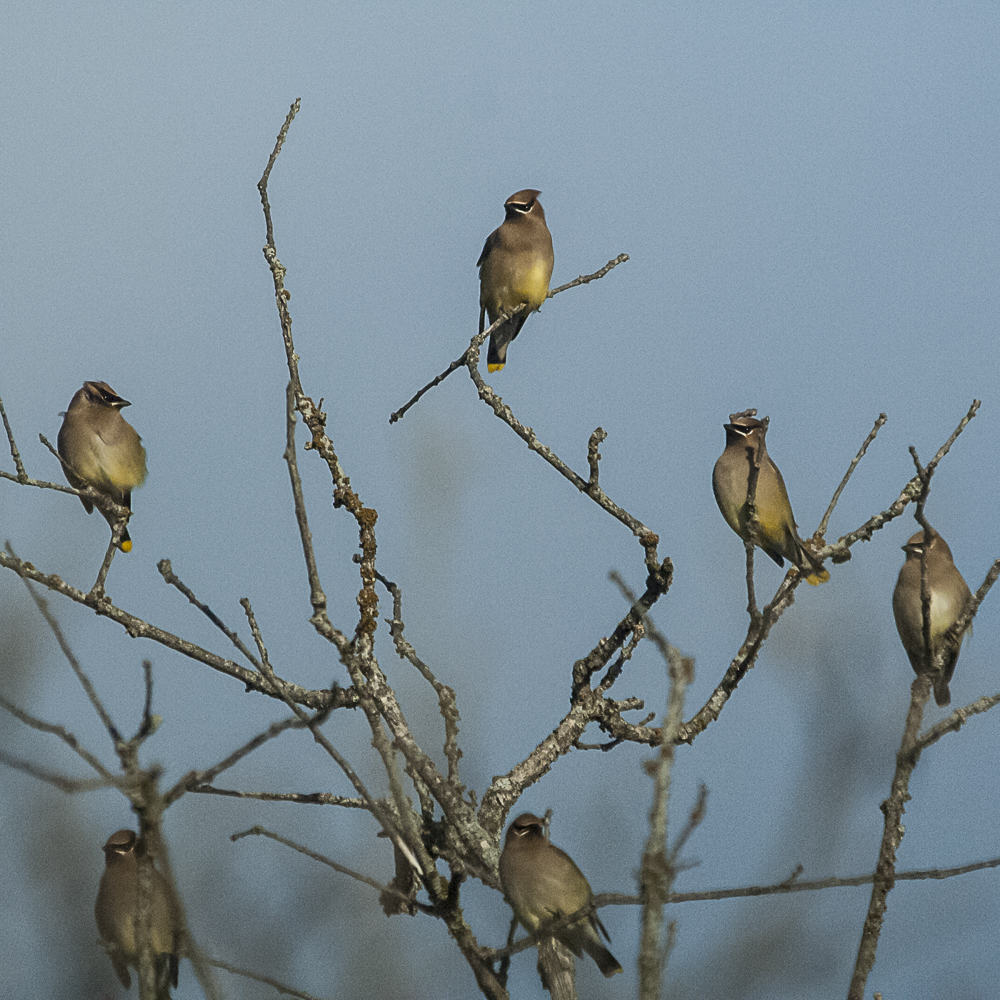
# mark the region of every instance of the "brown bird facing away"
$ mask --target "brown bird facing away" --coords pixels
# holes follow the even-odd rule
[[[914,534],[902,548],[906,553],[906,559],[900,571],[893,595],[893,610],[898,632],[913,669],[918,675],[933,667],[938,654],[945,653],[941,671],[934,679],[935,702],[940,706],[947,706],[951,699],[949,684],[955,669],[963,636],[956,637],[956,641],[945,651],[944,636],[966,609],[972,596],[968,585],[954,564],[950,548],[941,536],[932,529],[930,544],[925,545],[923,530]],[[926,576],[930,602],[930,656],[925,656],[921,591],[922,559],[926,561]]]
[[[726,433],[726,448],[716,463],[713,472],[713,490],[720,510],[727,523],[742,539],[749,540],[750,530],[747,507],[750,472],[758,455],[760,460],[755,495],[757,524],[755,544],[781,567],[786,558],[796,566],[810,584],[817,585],[830,579],[830,573],[813,559],[800,540],[782,474],[766,452],[765,439],[769,418],[762,421],[755,418],[755,409],[738,414],[730,414],[730,423],[724,425]]]
[[[140,902],[138,840],[134,830],[124,829],[112,834],[104,846],[106,866],[101,878],[95,909],[97,927],[118,978],[127,990],[131,984],[129,966],[138,969],[139,949],[137,926]],[[149,930],[151,947],[156,969],[157,997],[169,997],[169,986],[177,987],[179,954],[181,949],[181,919],[178,903],[162,873],[152,867],[150,874]]]
[[[517,817],[508,829],[499,864],[499,874],[504,893],[518,920],[531,935],[546,923],[575,913],[591,904],[593,894],[588,881],[570,857],[546,838],[543,819],[526,812]],[[555,933],[555,937],[579,958],[584,950],[592,957],[606,978],[623,971],[621,965],[600,940],[598,928],[610,942],[610,937],[595,913],[591,911]]]
[[[501,371],[505,365],[508,345],[517,337],[530,312],[538,310],[547,297],[554,261],[552,239],[546,223],[543,208],[536,198],[541,192],[526,188],[510,196],[505,203],[505,220],[487,239],[477,264],[481,283],[479,333],[486,329],[484,318],[488,312],[491,325],[504,313],[525,302],[528,306],[492,332],[488,352],[488,371]]]
[[[86,381],[73,397],[58,434],[58,452],[66,465],[64,471],[71,486],[80,489],[90,486],[104,493],[117,504],[131,510],[131,491],[143,484],[147,475],[145,450],[137,433],[124,419],[120,411],[131,403],[116,394],[106,382]],[[126,526],[123,530],[119,545],[120,551],[129,552],[133,545]],[[82,496],[81,500],[88,513],[93,513],[94,503]],[[113,531],[116,522],[113,516],[101,511]]]

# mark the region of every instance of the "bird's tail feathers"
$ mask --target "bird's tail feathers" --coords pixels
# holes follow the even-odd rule
[[[507,349],[511,339],[509,335],[509,324],[503,324],[492,334],[489,343],[487,360],[489,372],[501,371],[505,366]]]
[[[951,704],[951,697],[949,685],[950,678],[942,675],[935,680],[933,689],[936,704],[941,707],[945,707]]]
[[[613,954],[597,939],[596,934],[593,939],[586,940],[583,945],[588,954],[595,962],[604,976],[609,978],[618,973],[623,972],[623,968]]]

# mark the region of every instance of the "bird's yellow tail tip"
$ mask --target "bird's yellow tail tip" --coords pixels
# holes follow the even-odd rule
[[[817,572],[814,572],[806,576],[806,582],[813,586],[817,586],[828,581],[830,578],[830,573],[825,569],[821,569]]]
[[[120,548],[122,552],[127,553],[131,551],[132,547],[132,540],[126,540],[121,543]]]
[[[497,364],[493,363],[488,363],[488,370],[490,373],[500,371],[505,367],[505,363],[501,363]]]

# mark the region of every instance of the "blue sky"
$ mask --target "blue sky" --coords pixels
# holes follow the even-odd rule
[[[742,546],[717,513],[709,483],[728,414],[752,405],[771,418],[768,448],[783,472],[802,533],[809,534],[880,410],[890,418],[834,513],[832,539],[889,505],[912,474],[909,444],[928,460],[977,397],[984,406],[940,470],[927,511],[974,590],[1000,549],[990,498],[997,495],[998,127],[998,11],[991,5],[538,5],[277,4],[56,4],[8,9],[0,52],[5,287],[0,392],[31,474],[60,478],[37,433],[55,439],[62,411],[85,379],[104,379],[134,404],[126,413],[149,450],[149,482],[134,498],[133,553],[114,562],[108,593],[128,610],[223,653],[226,643],[155,571],[161,557],[232,626],[243,628],[239,597],[251,597],[277,668],[307,687],[347,681],[344,669],[308,625],[308,596],[282,455],[285,372],[256,185],[291,100],[303,101],[269,189],[305,389],[327,409],[331,437],[361,499],[378,510],[379,569],[403,588],[407,636],[460,699],[465,781],[480,792],[545,738],[566,709],[572,666],[625,612],[608,570],[642,587],[641,549],[627,531],[553,473],[479,402],[467,377],[458,372],[391,428],[387,416],[464,349],[478,321],[477,257],[512,191],[538,187],[555,244],[554,285],[594,270],[622,251],[632,258],[601,281],[559,296],[529,320],[492,385],[542,440],[583,473],[589,433],[604,426],[602,483],[610,496],[659,533],[677,571],[654,616],[671,641],[697,660],[688,716],[709,696],[746,632]],[[709,815],[688,846],[680,890],[781,881],[801,861],[809,878],[871,871],[912,674],[892,623],[890,595],[914,521],[905,516],[864,545],[819,589],[804,588],[720,720],[677,758],[673,806],[682,816],[706,782]],[[473,977],[437,923],[382,918],[374,897],[263,842],[228,843],[228,834],[258,821],[382,878],[392,862],[364,816],[192,798],[171,811],[167,829],[196,932],[215,953],[330,998],[365,986],[386,996],[470,996]],[[54,993],[85,965],[93,990],[113,988],[110,966],[95,947],[91,911],[106,835],[130,821],[122,799],[109,791],[71,802],[18,774],[0,772],[0,863],[16,904],[0,917],[0,961],[19,993]],[[681,906],[666,996],[821,997],[844,995],[868,898],[864,889],[815,896]],[[146,749],[171,777],[212,763],[283,712],[222,678],[55,599],[74,647],[124,726],[141,707],[141,658],[154,660],[162,728]],[[895,889],[871,987],[892,995],[992,995],[997,918],[991,873]],[[601,891],[633,889],[650,797],[642,750],[620,746],[613,754],[571,754],[521,800],[525,810],[555,809],[552,833]],[[996,720],[986,715],[926,753],[915,775],[900,868],[959,864],[996,855]],[[1,575],[8,695],[111,755],[103,736],[19,581]],[[0,484],[1,536],[40,568],[89,587],[103,554],[108,529],[71,497]],[[300,458],[332,620],[349,631],[356,620],[355,523],[330,505],[330,480],[313,455]],[[294,734],[231,776],[235,787],[344,790],[342,780],[303,736]],[[951,687],[956,705],[991,692],[999,621],[993,598],[983,606]],[[378,652],[422,740],[441,743],[431,691],[395,658],[383,627]],[[586,991],[634,995],[637,914],[605,911],[626,975],[605,985],[588,966]],[[664,667],[649,648],[638,652],[617,690],[664,708]],[[482,942],[503,943],[509,911],[497,895],[467,885],[468,914]],[[364,768],[370,752],[362,721],[346,714],[328,727],[340,748]],[[71,770],[57,748],[7,724],[2,745]],[[58,863],[22,860],[52,826],[61,829]],[[528,956],[511,973],[516,996],[542,996]],[[781,573],[758,559],[758,595],[773,594]],[[73,935],[62,951],[47,937],[61,921]],[[199,996],[187,965],[179,998]]]

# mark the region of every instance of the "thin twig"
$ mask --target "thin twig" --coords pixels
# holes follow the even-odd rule
[[[368,808],[396,845],[408,855],[417,870],[421,868],[386,809],[374,798],[348,761],[342,756],[318,728],[317,720],[310,718],[294,701],[283,695],[285,702],[297,717],[310,731],[314,739],[338,765],[367,804]],[[244,598],[239,601],[244,609],[260,655],[261,671],[278,692],[283,694],[285,682],[276,676],[270,664],[266,648],[249,599]],[[318,721],[325,719],[325,714]]]
[[[846,487],[856,468],[865,454],[868,448],[875,439],[880,429],[887,421],[886,413],[880,413],[872,428],[852,462],[834,493],[830,503],[813,537],[818,541],[822,539],[827,529],[829,521],[842,493]]]
[[[667,901],[671,904],[748,898],[825,890],[835,888],[849,888],[871,885],[876,877],[873,873],[850,877],[832,877],[815,880],[786,879],[770,885],[687,892],[672,892]],[[1000,868],[1000,857],[946,869],[913,870],[894,873],[897,881],[943,880],[980,871]],[[642,901],[639,895],[611,893],[596,894],[592,903],[597,909],[611,905],[641,905]]]
[[[233,766],[252,752],[290,728],[302,728],[305,724],[297,716],[292,715],[271,725],[265,730],[255,736],[213,767],[202,771],[190,771],[163,796],[168,805],[189,791],[201,790],[223,772]]]
[[[220,788],[206,784],[199,784],[188,789],[191,793],[210,794],[226,797],[267,801],[340,806],[368,810],[367,803],[361,798],[354,798],[319,792],[309,793],[288,793],[254,792]]]
[[[28,478],[16,444],[8,418],[4,409],[2,399],[0,399],[0,414],[8,441],[10,450],[17,472],[17,481],[23,484],[27,482]]]
[[[484,380],[478,368],[479,348],[474,346],[470,350],[467,366],[471,377],[476,385],[480,398],[491,408],[495,415],[511,428],[528,446],[580,491],[632,531],[646,550],[646,567],[653,567],[657,564],[656,548],[660,537],[638,519],[612,501],[597,482],[583,478],[576,473],[547,446],[540,442],[533,429],[524,425],[514,416],[513,412]]]
[[[30,580],[79,604],[91,608],[94,612],[119,624],[130,637],[149,639],[186,657],[242,682],[247,689],[276,698],[281,696],[268,688],[267,681],[256,671],[247,669],[226,658],[221,657],[125,611],[106,598],[96,599],[91,595],[65,582],[57,574],[45,574],[28,562],[18,558],[8,543],[0,555],[0,566],[9,569],[24,580]],[[349,688],[311,690],[285,681],[284,693],[301,705],[312,710],[354,707],[359,703],[357,693]]]
[[[354,634],[359,647],[354,648],[347,636],[329,622],[325,609],[314,614],[310,620],[317,632],[337,647],[342,657],[356,656],[363,661],[366,657],[377,627],[378,601],[375,589],[374,567],[376,552],[375,524],[378,514],[374,509],[365,507],[353,489],[336,453],[333,443],[325,431],[326,415],[303,391],[292,333],[292,320],[288,305],[290,294],[285,287],[286,270],[277,257],[270,206],[267,195],[267,185],[271,170],[279,154],[291,123],[300,108],[298,98],[291,106],[258,186],[265,218],[267,239],[263,252],[271,272],[286,358],[296,408],[302,416],[312,438],[304,447],[314,450],[326,463],[334,482],[334,508],[346,507],[358,524],[362,557],[359,563],[363,587],[356,600],[362,613]]]
[[[758,608],[755,593],[754,568],[755,548],[759,538],[759,521],[756,503],[756,494],[761,466],[764,438],[769,425],[769,417],[764,416],[756,446],[745,448],[748,465],[747,495],[745,504],[747,536],[744,540],[746,559],[746,582],[748,597],[747,611],[753,625],[760,627],[762,616]],[[756,417],[757,409],[750,409],[738,414],[731,414],[730,419],[735,420],[742,416]]]
[[[874,964],[888,896],[896,881],[895,869],[896,855],[904,834],[903,817],[906,803],[909,799],[909,781],[920,755],[914,751],[925,706],[931,691],[932,679],[928,673],[922,673],[912,682],[910,702],[889,796],[883,803],[884,823],[883,835],[874,877],[871,897],[860,940],[856,962],[848,993],[848,1000],[864,1000],[865,985]]]
[[[399,409],[391,414],[389,418],[390,425],[396,422],[428,391],[442,382],[453,372],[467,364],[469,353],[473,345],[478,341],[480,346],[492,333],[512,317],[526,310],[528,304],[522,303],[509,311],[501,314],[487,329],[473,336],[470,346],[441,373],[424,386]]]
[[[621,253],[615,258],[611,260],[599,270],[591,274],[578,277],[549,291],[546,298],[550,298],[568,289],[589,283],[592,281],[602,278],[614,268],[630,259],[629,255],[625,253]]]
[[[907,504],[913,501],[920,493],[921,483],[919,477],[915,476],[902,490],[899,497],[890,507],[869,519],[860,527],[838,539],[835,543],[829,544],[814,554],[816,558],[824,559],[830,556],[835,563],[845,561],[851,558],[850,548],[857,542],[871,540],[875,532],[885,526],[888,522],[902,514]],[[979,400],[973,400],[969,409],[945,443],[941,446],[930,464],[936,467],[947,454],[959,436],[975,416],[981,404]]]
[[[925,508],[929,493],[931,479],[937,468],[933,462],[925,469],[921,464],[915,448],[910,446],[909,451],[916,468],[918,477],[921,483],[921,490],[918,496],[914,516],[923,531],[924,544],[921,550],[920,561],[920,593],[922,630],[922,657],[921,670],[927,674],[931,671],[934,657],[931,634],[931,596],[928,578],[927,561],[934,533],[925,516]]]
[[[469,347],[441,373],[424,386],[408,401],[399,409],[390,415],[389,420],[390,425],[396,422],[428,391],[442,382],[457,369],[469,363],[470,355],[475,350],[478,365],[478,350],[489,336],[501,325],[527,308],[526,304],[522,303],[503,314],[486,329],[473,337]],[[568,289],[600,279],[621,263],[629,260],[629,256],[623,253],[611,260],[602,268],[591,274],[577,278],[548,292],[547,299]]]
[[[71,777],[42,767],[32,762],[13,756],[0,749],[0,763],[52,785],[62,791],[70,794],[93,791],[102,788],[119,786],[120,782],[114,778],[100,778],[80,779]]]
[[[599,486],[599,462],[602,457],[599,451],[599,446],[607,438],[607,434],[601,427],[597,427],[593,433],[588,443],[588,462],[590,469],[590,475],[588,481],[588,488],[593,488]]]
[[[284,456],[288,467],[292,490],[294,507],[302,545],[310,588],[310,598],[314,618],[321,621],[327,618],[327,598],[321,584],[307,513],[301,479],[298,468],[295,435],[296,423],[295,390],[291,380],[286,388],[286,448]]]
[[[206,604],[198,599],[194,592],[173,572],[171,560],[162,558],[157,564],[157,568],[166,583],[176,588],[221,631],[253,666],[259,671],[260,663],[239,636],[237,632],[227,627],[218,615]]]
[[[939,464],[948,453],[957,439],[976,415],[981,405],[981,400],[974,399],[969,409],[956,428],[944,444],[939,449],[932,460],[929,464],[935,467]]]
[[[248,836],[264,836],[284,845],[333,869],[373,888],[383,894],[398,897],[415,906],[421,912],[432,915],[434,908],[415,901],[410,897],[367,876],[341,865],[327,857],[281,835],[273,832],[259,825],[256,825],[248,829],[231,835],[230,840],[235,842]]]
[[[215,958],[206,957],[205,961],[210,965],[236,975],[269,985],[279,993],[301,1000],[321,1000],[312,994],[292,988],[270,977],[250,971]]]
[[[164,804],[160,798],[156,804],[156,808],[144,818],[140,813],[140,836],[145,838],[153,846],[159,869],[168,886],[169,890],[176,901],[182,937],[184,955],[189,959],[206,1000],[222,1000],[222,996],[210,967],[210,962],[191,932],[187,918],[186,909],[175,879],[166,841],[162,835],[160,807]]]
[[[460,719],[454,690],[438,680],[428,666],[420,659],[411,643],[405,637],[402,617],[402,592],[397,585],[376,571],[376,577],[386,587],[393,599],[393,619],[386,619],[398,656],[409,661],[434,689],[438,696],[439,710],[445,725],[444,753],[448,763],[448,779],[460,787],[459,763],[462,753],[458,743],[459,723]]]
[[[948,733],[957,732],[972,716],[986,712],[1000,703],[1000,693],[989,696],[983,696],[970,704],[955,710],[946,718],[921,735],[914,745],[912,751],[918,754],[935,743]]]
[[[113,741],[119,741],[123,738],[104,706],[87,674],[83,669],[72,650],[57,620],[50,610],[46,599],[38,592],[31,580],[25,578],[23,581],[33,601],[55,637],[62,652],[85,692],[91,704]],[[9,554],[15,557],[9,542],[6,547]]]
[[[599,695],[605,695],[617,681],[623,672],[625,663],[631,660],[633,654],[646,634],[646,626],[643,621],[639,621],[627,643],[622,646],[618,656],[613,664],[608,669],[604,677],[598,684],[594,690]]]
[[[103,778],[106,783],[115,781],[114,777],[104,766],[97,757],[82,746],[77,737],[61,725],[46,722],[20,708],[0,695],[0,706],[24,724],[39,731],[55,735],[60,739]]]
[[[694,806],[689,813],[686,823],[670,848],[670,857],[674,867],[678,868],[678,857],[692,834],[705,818],[708,792],[706,784],[699,784],[698,795]]]
[[[113,559],[118,551],[118,547],[125,529],[126,520],[118,520],[114,524],[110,541],[97,576],[88,596],[95,601],[105,600],[105,584]]]
[[[638,699],[616,702],[603,696],[590,686],[593,676],[605,668],[617,652],[642,623],[643,616],[670,587],[673,579],[673,563],[667,557],[647,578],[645,592],[635,601],[609,637],[601,639],[589,653],[574,664],[570,711],[528,757],[505,774],[494,779],[484,794],[477,818],[483,830],[498,840],[506,815],[526,788],[542,777],[559,757],[570,752],[591,722],[596,721],[602,729],[616,736],[623,732],[637,742],[653,743],[659,735],[659,729],[645,733],[621,720],[621,712],[642,709],[643,703]]]
[[[273,246],[273,231],[270,207],[267,195],[267,185],[270,174],[288,133],[292,121],[300,109],[301,98],[297,98],[292,104],[284,122],[278,134],[275,145],[267,163],[262,177],[258,183],[258,189],[261,198],[266,224],[267,243]]]
[[[81,497],[85,497],[89,500],[96,500],[100,495],[97,491],[90,487],[78,490],[63,484],[40,480],[27,476],[21,476],[20,472],[23,466],[19,466],[19,471],[16,475],[0,470],[0,477],[24,485],[29,485],[38,488],[61,492]],[[59,460],[64,467],[64,462],[53,447],[41,433],[39,439]],[[16,449],[13,445],[13,440],[8,430],[8,442]],[[15,464],[18,464],[19,456],[15,460]],[[109,502],[110,498],[104,497]]]
[[[669,897],[676,871],[673,857],[667,849],[668,807],[676,738],[683,719],[685,689],[694,680],[694,661],[679,654],[647,619],[646,623],[668,667],[670,685],[667,710],[658,760],[648,762],[647,771],[655,783],[648,817],[649,831],[641,862],[640,875],[640,896],[643,901],[638,965],[640,974],[639,995],[642,1000],[655,1000],[660,996],[662,976],[673,941],[673,935],[669,930],[665,937],[663,929],[663,909]]]
[[[152,663],[149,659],[142,661],[145,694],[143,710],[140,725],[133,739],[137,743],[141,742],[154,732],[159,724],[153,714],[152,709],[154,688],[153,679]]]
[[[30,477],[22,478],[15,474],[0,470],[0,479],[5,479],[9,481],[46,490],[51,490],[77,496],[86,496],[89,500],[96,495],[96,491],[89,488],[80,491],[62,484],[36,479]]]

